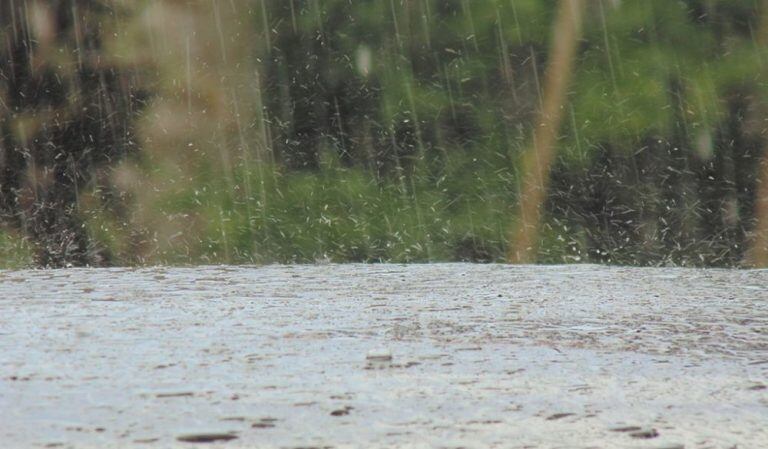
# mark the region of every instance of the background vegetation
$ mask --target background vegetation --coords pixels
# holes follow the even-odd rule
[[[521,155],[531,147],[543,96],[559,2],[534,0],[282,0],[194,1],[29,0],[1,3],[0,21],[0,266],[349,261],[504,261],[512,249],[511,230],[520,223]],[[590,262],[724,266],[768,265],[768,165],[764,162],[768,123],[768,91],[765,80],[768,4],[755,0],[585,0],[581,33],[573,36],[576,53],[555,146],[556,152],[535,245],[535,261],[545,263]]]

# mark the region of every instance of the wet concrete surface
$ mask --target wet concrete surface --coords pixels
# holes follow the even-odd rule
[[[0,271],[0,448],[335,447],[666,448],[766,448],[768,440],[768,271],[612,268],[586,265],[531,267],[492,265],[439,264],[431,265],[345,265]]]

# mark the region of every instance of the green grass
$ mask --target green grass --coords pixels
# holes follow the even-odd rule
[[[0,228],[0,268],[5,269],[18,269],[32,266],[32,251],[28,242],[17,235],[5,231]]]

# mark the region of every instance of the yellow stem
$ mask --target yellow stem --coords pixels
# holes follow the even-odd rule
[[[553,38],[550,51],[550,61],[545,76],[542,105],[535,127],[531,147],[523,154],[521,162],[523,176],[519,201],[521,218],[510,234],[509,248],[507,258],[510,263],[531,263],[535,261],[536,250],[543,205],[546,198],[549,174],[556,155],[556,143],[573,68],[578,41],[580,37],[584,0],[561,0],[556,20],[553,27]]]

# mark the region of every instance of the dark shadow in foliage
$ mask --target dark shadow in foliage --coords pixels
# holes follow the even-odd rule
[[[434,149],[434,125],[427,123],[417,128],[413,111],[403,110],[390,120],[383,118],[381,84],[376,73],[361,73],[355,62],[356,56],[345,41],[348,37],[326,30],[341,30],[347,25],[355,6],[345,2],[328,3],[312,26],[300,21],[313,9],[304,2],[271,1],[267,3],[266,13],[274,31],[274,38],[262,65],[267,113],[276,157],[286,168],[293,170],[316,170],[320,168],[320,152],[325,148],[335,151],[342,165],[367,167],[379,179],[394,175],[409,175],[421,150],[437,159]],[[370,38],[373,42],[381,36],[371,34]],[[367,31],[360,29],[359,33],[365,38]]]
[[[505,251],[502,244],[488,241],[473,235],[467,235],[452,244],[453,261],[464,262],[486,263],[501,262],[505,260]]]
[[[714,152],[710,159],[702,162],[699,178],[698,195],[706,212],[711,214],[712,219],[703,221],[704,236],[721,243],[729,242],[733,249],[725,255],[729,261],[737,263],[743,258],[749,232],[755,227],[755,197],[760,160],[766,144],[761,122],[765,112],[757,110],[760,102],[753,93],[757,90],[749,86],[737,86],[729,89],[724,95],[727,113],[723,122],[719,124],[714,140]]]
[[[760,132],[756,99],[750,86],[738,86],[723,94],[728,113],[709,142],[705,135],[698,144],[680,124],[684,122],[678,117],[674,119],[672,141],[653,135],[641,140],[635,152],[618,151],[608,144],[598,145],[589,166],[578,172],[560,162],[552,173],[552,187],[547,207],[551,217],[576,225],[586,236],[585,249],[589,261],[625,264],[657,265],[662,264],[722,266],[736,266],[743,261],[748,232],[755,226],[753,215],[758,167],[765,141]],[[678,92],[682,87],[673,85],[671,92]]]
[[[343,51],[339,36],[322,31],[340,28],[347,16],[344,12],[351,6],[344,4],[334,4],[323,16],[322,27],[294,26],[297,5],[287,2],[268,2],[267,13],[277,33],[263,66],[266,92],[265,97],[273,139],[272,145],[279,161],[290,169],[302,169],[315,170],[319,168],[321,148],[326,145],[336,150],[342,163],[349,166],[359,163],[369,163],[372,156],[368,150],[375,139],[380,139],[371,123],[377,122],[379,83],[375,77],[363,77],[357,73],[350,56]]]
[[[122,13],[94,0],[43,2],[52,19],[41,25],[48,28],[50,39],[41,39],[26,19],[28,12],[24,2],[0,2],[0,35],[3,39],[0,49],[0,94],[4,103],[0,116],[0,215],[2,224],[23,230],[34,245],[36,264],[48,267],[110,264],[110,254],[90,241],[78,209],[79,194],[99,170],[113,165],[123,158],[138,151],[132,123],[147,95],[137,89],[137,75],[104,62],[102,36],[107,17]],[[37,53],[65,51],[68,63],[48,62]]]
[[[714,2],[706,0],[685,0],[690,21],[696,24],[709,27],[713,32],[718,42],[723,42],[726,37],[734,34],[747,39],[752,39],[752,33],[759,28],[760,15],[755,13],[758,2]]]

